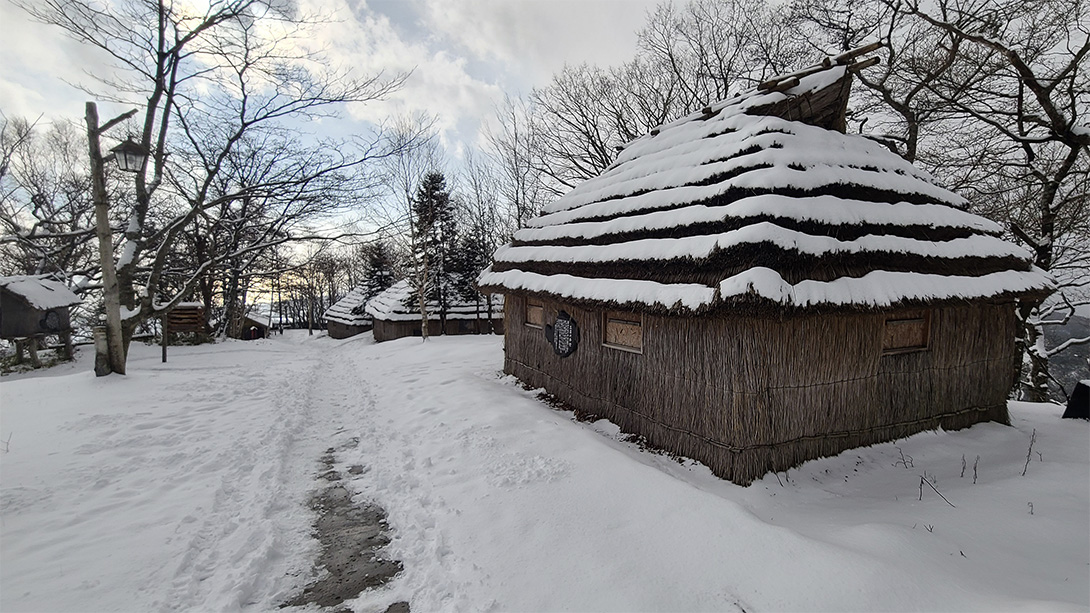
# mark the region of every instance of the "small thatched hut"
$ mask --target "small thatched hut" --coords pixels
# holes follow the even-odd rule
[[[964,211],[965,201],[878,143],[842,132],[853,61],[843,56],[807,71],[762,84],[762,88],[663,126],[629,144],[610,168],[557,200],[495,254],[495,264],[480,276],[482,290],[506,293],[505,371],[581,410],[607,418],[651,444],[704,462],[717,474],[741,485],[808,460],[938,427],[954,429],[989,420],[1007,423],[1006,396],[1014,377],[1015,301],[1040,299],[1052,289],[1049,275],[1032,266],[1030,253],[1000,238],[1000,226]]]
[[[36,350],[39,341],[46,336],[57,335],[61,340],[67,357],[72,358],[70,307],[80,303],[81,299],[77,296],[63,283],[46,277],[30,276],[0,276],[0,338],[16,341],[20,359],[24,348],[29,349],[33,361],[38,364]]]
[[[372,321],[365,311],[367,299],[366,288],[360,287],[349,292],[346,296],[329,307],[322,316],[326,321],[328,334],[331,338],[338,339],[348,338],[372,329]]]
[[[402,280],[370,300],[365,307],[365,313],[372,318],[374,338],[378,342],[409,336],[421,336],[421,320],[416,294],[408,280]],[[459,301],[451,305],[446,314],[446,335],[475,334],[503,334],[504,326],[503,296],[496,294],[480,296],[480,301]],[[429,316],[428,335],[443,335],[438,304],[428,303]]]

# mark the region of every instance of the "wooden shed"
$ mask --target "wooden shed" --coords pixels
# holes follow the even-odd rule
[[[842,133],[852,71],[850,57],[831,60],[658,128],[628,144],[611,167],[551,204],[495,254],[495,263],[480,276],[482,290],[506,293],[505,371],[579,409],[607,418],[653,445],[701,461],[722,477],[741,484],[813,459],[935,428],[958,429],[983,421],[1008,422],[1006,397],[1015,376],[1016,302],[1040,299],[1052,290],[1051,277],[1033,266],[1031,253],[1000,238],[1002,227],[963,210],[967,202],[875,141]]]
[[[256,340],[268,338],[270,330],[267,317],[258,313],[251,313],[243,316],[239,337],[242,340]]]
[[[25,341],[33,359],[37,365],[36,347],[38,340],[46,336],[57,335],[63,342],[67,356],[71,358],[71,330],[70,307],[82,301],[65,284],[47,277],[29,276],[0,277],[0,338],[16,341],[21,356]]]
[[[409,336],[421,336],[421,321],[419,309],[416,304],[417,296],[408,280],[402,280],[368,301],[364,312],[372,318],[374,338],[379,342]],[[478,301],[460,301],[451,305],[446,314],[448,335],[504,333],[504,315],[503,296],[498,294],[482,295]],[[443,333],[437,304],[429,302],[429,335],[439,335]]]
[[[328,334],[331,338],[338,339],[348,338],[372,329],[372,321],[365,311],[366,303],[368,298],[366,287],[359,287],[349,292],[346,296],[329,307],[322,316],[326,321]]]

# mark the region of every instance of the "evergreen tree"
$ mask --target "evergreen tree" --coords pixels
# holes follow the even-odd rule
[[[489,320],[493,318],[491,302],[485,302],[486,298],[477,290],[477,280],[482,270],[490,264],[495,247],[487,232],[482,227],[476,226],[460,238],[453,264],[456,296],[463,301],[475,303],[477,307],[476,311],[478,320],[484,318]]]
[[[414,258],[417,275],[417,286],[424,299],[435,304],[439,313],[441,332],[446,333],[446,315],[456,295],[455,261],[457,250],[458,231],[454,205],[449,193],[443,173],[433,171],[424,176],[413,200]]]
[[[386,242],[381,240],[362,246],[361,255],[364,262],[364,280],[365,294],[367,301],[393,285],[395,281],[396,258]]]

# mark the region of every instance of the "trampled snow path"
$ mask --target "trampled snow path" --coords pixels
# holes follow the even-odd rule
[[[501,337],[406,339],[375,345],[367,337],[336,341],[303,333],[262,341],[174,349],[169,365],[158,365],[157,348],[138,347],[128,378],[95,379],[87,368],[1,383],[0,441],[12,433],[11,452],[0,455],[0,609],[7,611],[272,610],[311,579],[318,546],[310,531],[314,516],[306,507],[324,449],[339,448],[336,466],[359,498],[385,507],[394,536],[387,555],[406,567],[390,585],[348,603],[355,611],[382,611],[391,601],[408,600],[413,611],[536,610],[1086,610],[1090,605],[1090,460],[1086,423],[1059,419],[1056,406],[1012,404],[1013,428],[988,423],[955,433],[924,433],[903,441],[847,452],[741,488],[714,478],[702,466],[639,450],[606,422],[582,423],[543,404],[503,374]],[[920,487],[924,473],[957,508]],[[1032,430],[1037,437],[1027,476],[1021,477]],[[344,470],[357,463],[365,468],[358,476]]]
[[[11,452],[2,456],[2,610],[116,610],[123,611],[272,609],[306,580],[318,548],[310,533],[313,515],[306,505],[321,454],[356,406],[332,383],[344,375],[325,345],[278,341],[172,348],[169,364],[158,365],[154,348],[136,346],[129,377],[97,379],[87,371],[58,377],[3,382],[3,434],[12,433]]]

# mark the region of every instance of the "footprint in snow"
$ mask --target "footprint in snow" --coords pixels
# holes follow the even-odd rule
[[[509,489],[530,485],[535,483],[556,481],[570,474],[570,464],[564,460],[539,456],[522,456],[511,454],[505,454],[490,466],[490,471],[486,478],[487,482],[494,487]]]

